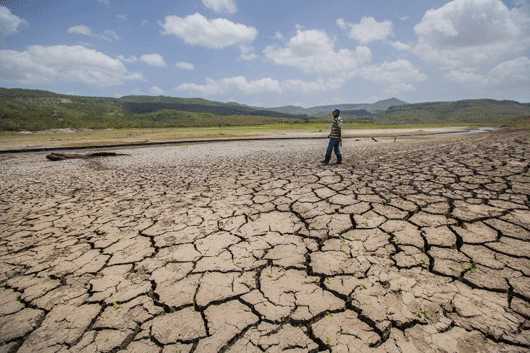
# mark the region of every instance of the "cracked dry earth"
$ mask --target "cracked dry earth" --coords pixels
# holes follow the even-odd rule
[[[492,352],[530,352],[530,136],[529,131],[505,131],[460,137],[397,141],[345,140],[343,166],[318,166],[327,141],[236,142],[128,150],[129,156],[57,162],[46,161],[43,155],[3,156],[1,168],[0,293],[0,352]]]

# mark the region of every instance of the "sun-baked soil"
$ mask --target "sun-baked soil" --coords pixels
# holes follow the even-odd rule
[[[343,165],[319,166],[326,146],[326,140],[295,140],[228,142],[123,150],[128,155],[49,162],[44,154],[4,155],[0,159],[0,352],[383,352],[530,352],[530,131],[521,130],[429,139],[345,139]]]

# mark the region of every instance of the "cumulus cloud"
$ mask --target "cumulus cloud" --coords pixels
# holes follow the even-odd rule
[[[147,54],[140,56],[139,60],[151,66],[159,67],[163,67],[167,66],[162,56],[156,53],[151,53],[153,54]]]
[[[93,35],[92,31],[88,26],[82,25],[76,25],[78,26],[73,26],[69,28],[68,27],[67,33],[74,34],[72,33],[86,35],[88,36],[92,36]]]
[[[402,60],[391,61],[387,61],[377,65],[371,65],[361,68],[360,76],[369,81],[385,84],[387,93],[398,93],[410,91],[413,91],[415,88],[413,84],[427,80],[427,76],[419,71],[410,61],[401,59]]]
[[[108,0],[98,0],[98,2],[103,4],[107,7],[109,7],[110,3],[110,1]]]
[[[333,78],[326,81],[323,79],[317,79],[316,81],[310,82],[305,81],[301,80],[286,80],[282,81],[281,85],[283,89],[300,93],[305,94],[310,94],[320,92],[326,92],[336,90],[341,88],[345,81],[343,78]]]
[[[342,29],[348,32],[349,37],[358,41],[362,44],[367,44],[373,41],[379,40],[383,40],[390,36],[393,36],[393,25],[391,21],[378,22],[374,17],[363,17],[359,24],[348,23],[343,19],[341,18],[336,21],[337,25]]]
[[[0,6],[0,41],[17,32],[20,26],[25,25],[29,22],[11,13],[9,9],[3,6]]]
[[[395,49],[401,51],[407,51],[411,49],[411,45],[397,41],[395,41],[387,43]]]
[[[119,38],[118,34],[115,32],[111,30],[106,30],[103,32],[98,34],[94,34],[91,29],[90,27],[83,25],[76,25],[78,26],[73,26],[67,29],[67,33],[74,34],[79,34],[88,36],[108,41],[118,40]]]
[[[483,64],[493,64],[499,61],[503,56],[521,52],[530,47],[530,16],[523,6],[515,7],[510,11],[501,0],[454,0],[437,9],[427,11],[421,21],[413,28],[418,38],[418,42],[414,52],[429,64],[435,67],[448,69],[475,66]]]
[[[177,67],[186,70],[193,70],[195,68],[193,64],[192,63],[184,62],[178,62],[174,65]]]
[[[142,74],[138,72],[130,73],[120,60],[112,58],[98,51],[80,46],[68,46],[64,45],[48,46],[32,45],[26,51],[0,50],[0,74],[1,82],[6,82],[28,86],[37,87],[44,84],[49,84],[59,81],[82,83],[97,88],[103,88],[120,85],[128,81],[145,80]]]
[[[165,35],[174,35],[184,40],[184,42],[190,45],[197,45],[212,48],[222,48],[236,44],[244,44],[252,42],[256,37],[258,32],[255,28],[220,18],[210,20],[198,13],[183,18],[176,16],[167,16],[164,23],[158,22],[164,29],[161,33]]]
[[[359,66],[371,60],[371,52],[369,48],[364,46],[359,46],[353,51],[346,49],[342,49],[335,51],[334,47],[336,42],[323,31],[319,30],[304,30],[298,29],[296,34],[283,46],[273,45],[265,47],[264,52],[266,59],[278,65],[289,66],[296,67],[308,73],[318,73],[322,74],[354,76],[358,72]]]
[[[162,89],[156,86],[153,86],[148,90],[149,94],[157,96],[161,95],[165,95],[165,91]]]
[[[203,5],[217,13],[224,13],[233,14],[237,12],[237,7],[236,3],[232,0],[202,0]]]
[[[127,16],[123,14],[119,14],[116,16],[118,20],[122,21],[126,21],[127,20]]]
[[[528,96],[530,93],[530,86],[528,82],[530,75],[530,58],[522,56],[515,59],[503,62],[497,65],[487,73],[483,74],[476,73],[474,68],[465,68],[458,70],[452,70],[444,74],[442,77],[447,80],[462,87],[467,90],[478,91],[486,95],[512,99],[516,95]]]
[[[492,85],[515,87],[513,86],[525,86],[526,90],[529,90],[530,66],[530,59],[526,57],[518,57],[516,59],[504,62],[494,67],[488,75],[488,82]]]
[[[252,81],[248,81],[244,76],[237,76],[239,77],[226,78],[218,80],[214,80],[210,78],[206,78],[206,85],[199,85],[192,83],[185,83],[176,87],[177,90],[189,93],[195,93],[212,96],[235,92],[246,94],[283,93],[280,84],[276,79],[266,78]]]

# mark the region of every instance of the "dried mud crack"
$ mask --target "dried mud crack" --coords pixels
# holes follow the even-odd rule
[[[48,162],[43,155],[19,155],[3,160],[0,169],[0,352],[10,352],[400,352],[530,352],[530,130],[503,130],[486,134],[422,139],[345,139],[343,165],[321,167],[318,163],[326,146],[319,140],[221,142],[212,144],[135,149],[111,159],[70,159],[59,162]]]

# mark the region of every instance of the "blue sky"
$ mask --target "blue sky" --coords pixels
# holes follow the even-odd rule
[[[262,2],[237,0],[179,0],[175,1],[69,0],[36,1],[0,0],[0,87],[42,89],[60,93],[92,96],[159,95],[178,97],[199,97],[222,102],[230,101],[257,106],[271,107],[287,105],[313,106],[352,103],[369,103],[393,97],[409,102],[446,101],[482,98],[507,99],[530,103],[530,0],[395,0],[350,1],[270,0]]]

